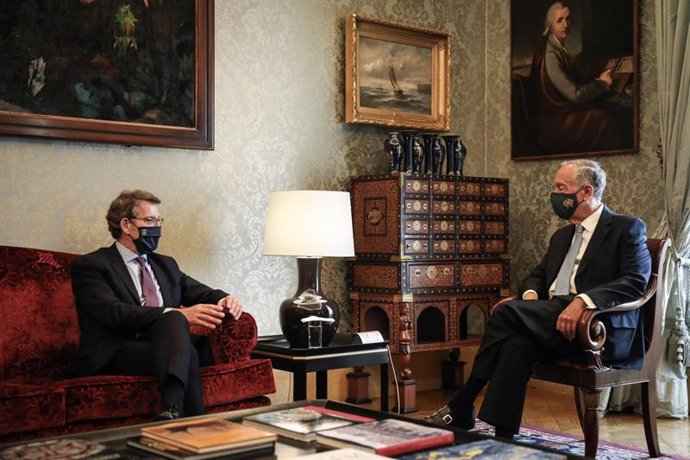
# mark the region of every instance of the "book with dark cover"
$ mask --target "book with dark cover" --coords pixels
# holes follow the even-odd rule
[[[394,419],[386,419],[379,421],[358,424],[317,432],[317,442],[326,446],[341,448],[351,447],[385,456],[396,456],[413,452],[452,444],[454,440],[454,433],[445,429],[424,426],[411,422]]]
[[[253,446],[265,447],[266,444],[275,442],[278,438],[275,434],[226,420],[219,417],[204,417],[206,418],[178,421],[154,426],[144,427],[140,430],[142,437],[156,440],[195,453],[204,453]]]
[[[246,425],[254,426],[264,430],[276,433],[284,437],[300,441],[307,442],[315,440],[317,431],[335,428],[349,425],[356,423],[372,422],[374,419],[316,406],[306,406],[266,412],[245,417],[242,423]]]
[[[541,451],[535,448],[507,443],[494,439],[483,439],[485,440],[476,441],[418,453],[400,457],[400,460],[461,460],[465,459],[498,460],[503,460],[507,459],[516,460],[556,460],[567,459],[567,455]]]
[[[127,445],[139,450],[154,454],[158,456],[175,460],[199,460],[227,458],[232,458],[233,460],[274,458],[275,446],[275,442],[269,442],[264,445],[255,445],[232,448],[210,452],[197,454],[169,444],[142,436],[128,440]]]

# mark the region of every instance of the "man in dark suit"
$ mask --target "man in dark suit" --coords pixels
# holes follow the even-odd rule
[[[117,240],[113,245],[80,257],[75,263],[71,274],[81,333],[79,346],[74,364],[75,373],[82,376],[97,374],[128,375],[153,375],[162,391],[163,409],[156,419],[169,419],[205,413],[202,397],[199,366],[212,363],[209,343],[205,337],[191,335],[189,329],[192,325],[214,329],[228,313],[236,320],[241,314],[241,305],[235,298],[220,290],[212,289],[183,273],[173,258],[154,253],[161,234],[160,200],[148,191],[135,190],[122,192],[111,204],[106,217],[111,235]]]
[[[446,405],[427,418],[430,422],[472,429],[475,421],[474,400],[488,382],[487,392],[478,417],[495,427],[497,437],[510,438],[518,432],[523,408],[526,388],[534,361],[562,356],[567,358],[580,352],[575,341],[577,321],[585,309],[605,309],[640,297],[649,281],[651,266],[645,226],[640,219],[614,214],[600,201],[606,182],[606,175],[597,162],[586,160],[575,160],[562,163],[555,176],[551,202],[555,213],[571,223],[555,232],[551,239],[545,257],[520,286],[517,300],[504,303],[491,314],[469,378],[462,390]],[[608,365],[640,368],[644,351],[642,331],[638,326],[639,310],[612,315],[607,325],[607,338],[602,358]]]

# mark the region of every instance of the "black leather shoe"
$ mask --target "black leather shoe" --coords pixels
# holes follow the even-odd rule
[[[467,430],[474,428],[476,416],[476,410],[472,406],[472,410],[464,413],[456,414],[453,413],[448,405],[442,407],[432,414],[422,419],[428,422],[442,427],[449,425],[461,428]]]
[[[173,405],[164,410],[155,416],[154,415],[153,421],[161,421],[172,420],[180,418],[180,413],[177,405],[173,404]]]

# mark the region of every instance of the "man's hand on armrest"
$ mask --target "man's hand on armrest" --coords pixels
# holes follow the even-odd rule
[[[560,314],[557,320],[556,327],[563,335],[567,340],[574,340],[576,336],[577,326],[579,319],[586,308],[585,302],[577,296]]]

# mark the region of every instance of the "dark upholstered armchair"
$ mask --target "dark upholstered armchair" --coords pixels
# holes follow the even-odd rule
[[[65,378],[79,339],[79,328],[70,281],[70,267],[79,255],[25,248],[0,246],[0,443],[18,440],[145,422],[160,410],[160,397],[155,381],[150,377],[101,375],[79,378]],[[236,321],[226,321],[210,335],[215,365],[202,367],[202,381],[204,401],[209,413],[267,405],[271,402],[265,395],[276,391],[270,360],[249,358],[257,339],[256,323],[250,314],[245,313]]]
[[[663,263],[670,241],[666,239],[648,239],[648,245],[652,260],[652,275],[643,296],[638,300],[603,310],[586,310],[580,319],[577,330],[577,338],[583,350],[582,355],[576,359],[561,359],[553,361],[535,363],[532,374],[532,378],[573,386],[577,412],[585,440],[585,455],[594,459],[598,448],[600,395],[604,388],[641,383],[643,421],[648,450],[651,457],[661,456],[658,441],[656,423],[656,367],[662,347],[662,331],[663,299],[656,297],[657,286],[663,278]],[[616,312],[627,311],[641,308],[640,320],[645,334],[645,358],[641,369],[625,369],[606,367],[601,360],[601,353],[606,341],[606,329],[600,317]],[[514,298],[502,299],[498,304]]]

